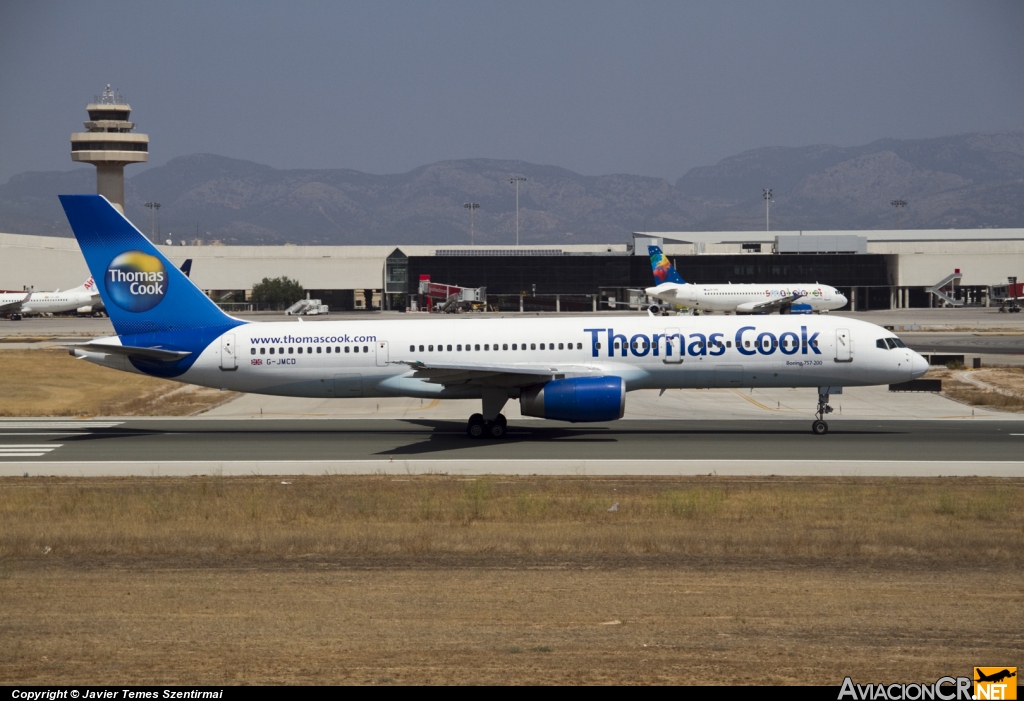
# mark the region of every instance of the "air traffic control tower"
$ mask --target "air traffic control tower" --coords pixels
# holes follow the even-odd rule
[[[122,96],[113,92],[109,83],[103,94],[95,97],[94,102],[87,105],[89,120],[83,124],[88,131],[71,134],[71,157],[73,161],[91,163],[97,167],[97,194],[103,195],[124,214],[124,166],[133,163],[146,162],[148,158],[148,135],[132,132],[136,124],[128,120],[131,109]]]

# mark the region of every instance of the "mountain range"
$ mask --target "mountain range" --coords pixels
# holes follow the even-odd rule
[[[290,170],[209,154],[186,155],[133,175],[126,169],[126,215],[146,233],[153,227],[146,201],[158,201],[160,238],[218,240],[226,244],[470,244],[470,211],[463,205],[473,202],[481,206],[473,211],[473,242],[490,246],[512,245],[516,236],[516,194],[509,177],[525,177],[519,192],[519,236],[522,245],[624,242],[632,231],[763,230],[765,226],[764,187],[774,191],[770,214],[772,230],[896,229],[894,198],[908,201],[900,215],[904,229],[1024,227],[1024,130],[912,140],[883,139],[858,147],[817,146],[760,148],[729,157],[712,166],[693,168],[674,183],[660,178],[621,174],[585,176],[560,167],[508,160],[474,159],[437,162],[402,174],[376,175],[346,169]],[[95,172],[91,166],[72,170],[22,173],[0,186],[0,232],[71,236],[56,194],[95,192]]]

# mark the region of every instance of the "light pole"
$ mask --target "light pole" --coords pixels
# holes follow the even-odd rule
[[[474,245],[474,235],[473,216],[474,210],[481,206],[477,203],[467,203],[463,205],[463,207],[469,209],[471,217],[471,245]]]
[[[156,240],[155,235],[155,219],[157,211],[162,205],[158,202],[146,202],[144,207],[150,208],[152,213],[151,226],[151,240]]]
[[[770,231],[769,220],[769,211],[770,203],[772,200],[772,189],[763,189],[763,197],[766,203],[766,232]]]
[[[904,199],[893,199],[890,204],[897,208],[898,218],[898,229],[901,230],[901,209],[907,205],[907,201]]]
[[[519,247],[519,182],[526,181],[526,177],[511,177],[509,181],[512,184],[516,185],[516,246]]]

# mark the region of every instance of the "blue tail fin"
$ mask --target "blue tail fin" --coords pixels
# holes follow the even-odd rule
[[[244,323],[225,314],[101,195],[61,195],[60,200],[89,267],[116,332],[120,336],[231,327]]]
[[[660,247],[651,245],[649,251],[653,273],[657,284],[668,282],[670,283],[685,284],[684,280],[675,269],[666,255],[661,251]]]

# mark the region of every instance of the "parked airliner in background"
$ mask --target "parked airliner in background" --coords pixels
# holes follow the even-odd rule
[[[98,304],[99,298],[96,285],[92,276],[84,284],[76,288],[62,292],[58,290],[53,292],[38,292],[6,293],[0,294],[0,314],[9,315],[12,320],[20,320],[24,315],[67,312]]]
[[[821,312],[841,308],[847,304],[847,298],[832,286],[817,284],[802,284],[789,286],[749,284],[700,284],[686,283],[658,246],[648,246],[656,286],[644,290],[646,294],[674,306],[698,310],[749,313],[768,313],[776,311],[785,314]],[[654,305],[649,311],[657,313],[662,310]]]
[[[828,394],[841,392],[842,387],[904,382],[924,374],[928,363],[889,331],[865,322],[845,318],[772,316],[758,318],[563,316],[548,318],[419,318],[253,323],[227,316],[101,195],[73,195],[60,198],[118,335],[67,345],[73,355],[107,367],[216,388],[275,395],[326,398],[399,396],[482,400],[482,412],[469,417],[467,432],[471,437],[504,437],[507,423],[500,412],[509,399],[519,399],[522,415],[573,422],[608,421],[623,417],[626,392],[639,389],[731,387],[817,387],[819,395],[814,434],[827,433]]]

